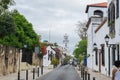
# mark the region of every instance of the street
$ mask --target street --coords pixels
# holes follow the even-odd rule
[[[66,66],[62,66],[55,69],[51,72],[35,80],[80,80],[80,78],[77,72],[76,70],[75,72],[75,68],[71,65],[64,65]]]

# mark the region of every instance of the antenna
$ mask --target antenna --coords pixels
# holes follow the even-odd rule
[[[51,31],[49,27],[49,43],[51,40]]]

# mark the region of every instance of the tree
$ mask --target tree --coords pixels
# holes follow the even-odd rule
[[[59,63],[59,60],[55,57],[52,57],[51,65],[52,64],[54,65],[54,69]]]
[[[68,55],[67,54],[63,60],[62,64],[64,65],[68,63],[71,58],[72,57]]]
[[[15,35],[18,36],[18,40],[22,45],[23,47],[24,43],[27,43],[27,46],[30,48],[28,49],[33,49],[35,45],[36,46],[39,46],[39,37],[35,32],[31,23],[27,21],[27,19],[16,10],[14,10],[13,13],[14,20],[17,28],[17,31]]]
[[[14,1],[12,0],[0,0],[0,37],[5,37],[3,36],[8,35],[14,32],[15,32],[15,26],[13,18],[11,13],[8,8],[9,6],[14,4]]]
[[[0,38],[0,43],[7,45],[13,46],[21,48],[23,48],[25,43],[27,43],[28,49],[33,50],[34,48],[34,46],[39,46],[39,36],[37,35],[33,29],[33,28],[32,24],[28,22],[24,16],[20,14],[17,10],[15,10],[11,12],[12,14],[12,18],[13,18],[16,29],[15,28],[15,33],[11,32],[11,34],[7,35],[6,35],[2,38]]]
[[[15,4],[14,0],[0,0],[0,4],[1,8],[0,9],[4,8],[2,9],[8,9],[9,7],[10,6],[14,4]]]
[[[87,41],[88,40],[84,39],[82,40],[81,40],[77,46],[78,47],[74,50],[74,54],[75,58],[78,58],[76,59],[82,60],[84,58],[85,54],[87,51]],[[79,59],[79,58],[80,58],[81,59]]]
[[[9,12],[7,13],[1,14],[0,17],[0,37],[5,37],[3,36],[8,35],[12,33],[16,33],[15,32],[16,27],[11,13]]]
[[[86,26],[86,22],[82,22],[80,21],[75,25],[77,26],[77,30],[76,31],[78,35],[80,38],[81,39],[86,39],[87,37],[86,30],[87,30]]]
[[[8,7],[15,4],[14,0],[0,0],[0,15],[5,13],[9,13],[10,12],[8,8],[10,8]]]

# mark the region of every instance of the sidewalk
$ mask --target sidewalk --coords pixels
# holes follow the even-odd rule
[[[111,77],[109,77],[98,72],[93,71],[90,69],[88,69],[88,73],[90,74],[90,80],[94,80],[93,77],[95,77],[95,80],[111,80]],[[76,68],[79,75],[81,78],[81,71],[78,70],[78,68]],[[82,77],[81,80],[83,80]],[[87,78],[87,80],[88,80],[88,79]]]
[[[11,73],[13,74],[9,74],[5,76],[0,76],[0,80],[18,80],[18,73]],[[20,74],[20,80],[26,80],[26,71],[21,71]],[[53,69],[48,67],[44,67],[43,70],[43,75],[44,75],[49,72],[53,70]],[[28,71],[28,80],[33,80],[33,74],[32,69]],[[37,68],[35,74],[35,79],[34,80],[38,78]],[[42,76],[41,73],[41,69],[39,67],[39,77]]]
[[[89,68],[89,72],[90,74],[91,80],[93,80],[93,77],[95,77],[95,80],[111,80],[111,77],[109,77],[98,72],[93,71],[90,69]]]

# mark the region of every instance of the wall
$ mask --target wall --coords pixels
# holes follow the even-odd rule
[[[17,64],[18,56],[17,58],[18,55],[17,54],[18,52],[16,48],[12,47],[4,46],[0,44],[0,75],[4,75],[18,71],[17,70]]]

